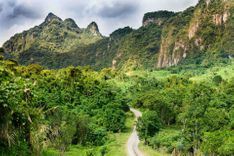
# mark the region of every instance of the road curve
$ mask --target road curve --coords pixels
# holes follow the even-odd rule
[[[128,156],[143,156],[143,155],[140,150],[139,151],[138,145],[140,142],[139,137],[136,130],[136,125],[134,125],[133,131],[131,135],[128,140],[127,146],[128,152]],[[131,112],[133,112],[135,116],[135,120],[137,121],[139,117],[143,116],[141,115],[143,114],[135,109],[131,108],[130,107]]]

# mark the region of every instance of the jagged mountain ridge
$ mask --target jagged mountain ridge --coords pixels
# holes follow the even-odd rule
[[[99,31],[97,24],[93,21],[86,29],[79,28],[74,20],[70,18],[63,20],[57,16],[52,13],[49,13],[42,24],[31,29],[15,35],[11,39],[4,43],[3,47],[4,47],[6,51],[14,54],[18,54],[23,52],[33,47],[34,48],[38,47],[40,49],[47,50],[51,52],[69,52],[73,48],[78,46],[76,45],[82,46],[90,44],[95,42],[103,38]]]
[[[97,24],[93,22],[85,29],[79,28],[71,18],[63,21],[59,18],[49,14],[44,22],[38,27],[46,25],[45,23],[53,23],[47,26],[43,29],[48,29],[51,35],[51,39],[44,42],[36,37],[35,43],[24,45],[20,39],[24,33],[19,37],[16,35],[4,44],[4,49],[12,54],[23,64],[37,63],[52,68],[59,68],[71,65],[90,65],[97,69],[100,69],[105,67],[120,68],[131,70],[138,68],[147,68],[147,69],[168,67],[180,64],[187,64],[191,63],[200,64],[204,64],[221,59],[226,59],[231,58],[234,54],[234,16],[234,2],[231,0],[200,0],[196,7],[191,7],[182,12],[175,13],[167,11],[160,11],[145,14],[142,25],[139,29],[135,30],[128,27],[117,30],[108,37],[103,37],[99,32]],[[61,42],[60,29],[53,29],[53,24],[63,25],[62,28],[67,27],[72,30],[71,34],[67,36]],[[56,43],[62,43],[59,47]],[[30,34],[31,30],[25,32]],[[85,36],[83,40],[81,33]],[[12,44],[16,46],[8,46]],[[51,15],[52,20],[49,19]],[[37,27],[32,29],[38,29]]]

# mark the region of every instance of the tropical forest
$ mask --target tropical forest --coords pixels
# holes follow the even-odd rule
[[[108,36],[102,35],[96,22],[92,22],[85,28],[80,28],[72,18],[63,19],[51,12],[44,19],[40,24],[22,32],[15,34],[2,44],[0,51],[0,156],[170,156],[234,156],[234,0],[199,0],[196,5],[179,12],[163,10],[145,13],[140,27],[136,29],[129,26],[115,30]],[[0,17],[1,13],[1,0],[0,2]]]

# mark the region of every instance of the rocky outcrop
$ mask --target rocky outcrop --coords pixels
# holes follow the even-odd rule
[[[68,29],[74,31],[78,33],[81,33],[82,31],[78,26],[74,20],[70,18],[64,20],[64,24],[67,28]]]
[[[220,46],[215,45],[215,49],[220,48],[221,51],[224,48],[220,42],[220,38],[223,38],[224,33],[222,27],[220,27],[228,22],[231,16],[230,5],[229,1],[221,0],[200,0],[199,4],[195,8],[191,15],[190,21],[182,27],[182,25],[178,28],[177,24],[181,21],[173,21],[173,17],[170,25],[166,25],[163,29],[168,29],[172,31],[165,31],[161,39],[161,45],[160,50],[157,61],[157,68],[168,67],[173,66],[179,64],[182,60],[187,58],[188,55],[197,55],[193,53],[204,51],[209,51],[215,44],[216,41]],[[178,16],[184,16],[184,15],[188,16],[188,12],[184,12],[174,17],[179,20]],[[220,8],[215,10],[214,11],[214,7]],[[226,35],[230,37],[231,33]],[[203,8],[205,4],[207,7]],[[229,9],[227,6],[229,3]],[[215,23],[216,27],[213,26]]]
[[[226,11],[222,14],[217,14],[213,15],[213,21],[215,25],[221,25],[226,23],[230,15],[231,14],[227,11]]]
[[[206,5],[209,6],[209,5],[211,1],[212,0],[206,0]]]
[[[199,28],[200,24],[201,26],[201,21],[200,19],[202,15],[202,11],[201,9],[198,9],[194,10],[193,16],[190,22],[188,30],[188,37],[190,40],[195,37],[197,32],[198,32]],[[210,1],[208,1],[210,0],[206,1],[206,3],[210,3]]]
[[[184,11],[175,13],[167,11],[158,11],[145,14],[143,20],[143,26],[136,30],[134,30],[128,27],[114,31],[109,37],[104,37],[100,34],[98,26],[94,21],[83,29],[78,27],[74,20],[70,19],[63,20],[50,12],[44,22],[40,25],[22,33],[17,34],[4,44],[5,51],[13,53],[14,56],[19,56],[22,63],[39,63],[48,67],[65,67],[69,65],[90,65],[96,69],[107,67],[112,67],[113,69],[124,68],[131,70],[137,69],[142,67],[151,69],[155,67],[160,68],[175,66],[181,63],[199,63],[206,59],[210,59],[214,53],[216,57],[225,57],[234,56],[234,33],[233,35],[234,26],[233,22],[234,4],[228,0],[199,0],[199,3],[194,7],[190,7]]]
[[[185,59],[186,58],[188,49],[187,45],[184,41],[180,40],[181,41],[176,41],[175,44],[173,51],[173,53],[172,57],[174,58],[173,61],[173,65],[177,65],[181,59],[181,58]]]
[[[88,25],[87,30],[88,31],[92,33],[92,34],[96,36],[100,35],[99,29],[97,24],[95,23],[97,22],[92,22]]]
[[[34,37],[37,35],[34,33],[27,33],[25,30],[24,32],[20,34],[16,34],[16,35],[10,38],[10,40],[9,40],[3,44],[3,47],[6,52],[8,52],[21,51],[26,49],[27,43],[28,43],[34,40]]]
[[[217,25],[222,25],[223,23],[223,15],[218,14],[214,14],[216,15],[213,15],[213,22]]]
[[[198,30],[199,26],[199,22],[194,22],[196,23],[192,23],[189,28],[188,33],[189,40],[190,39],[192,39],[196,34]]]
[[[171,17],[175,15],[175,13],[174,12],[164,11],[158,11],[156,12],[151,12],[144,15],[143,20],[143,25],[144,27],[152,23],[157,25],[160,26],[167,20]]]
[[[75,28],[79,28],[75,21],[73,19],[69,18],[64,20],[65,25],[67,25],[67,27],[77,29]]]
[[[146,26],[152,23],[157,24],[155,25],[161,26],[165,19],[161,18],[158,19],[150,18],[148,19],[143,22],[143,26]]]
[[[74,20],[70,18],[63,20],[54,14],[53,13],[49,13],[42,24],[22,33],[16,35],[10,38],[10,40],[6,41],[3,46],[6,52],[11,53],[16,56],[25,51],[32,48],[38,50],[38,51],[45,50],[49,52],[67,52],[73,49],[77,46],[86,45],[93,43],[102,38],[97,25],[94,21],[89,25],[87,29],[80,29]],[[78,42],[81,45],[77,45]]]
[[[49,13],[45,19],[45,22],[49,23],[50,22],[53,20],[63,21],[62,20],[62,19],[52,13]]]
[[[197,37],[194,41],[195,46],[200,47],[202,44],[202,38],[200,36],[198,39]]]
[[[119,52],[121,53],[118,53],[114,59],[112,61],[112,69],[116,69],[116,64],[117,66],[118,61],[121,57],[123,54],[124,53]]]
[[[223,22],[226,23],[230,15],[230,14],[227,10],[223,15]]]
[[[169,48],[169,42],[168,44],[167,39],[163,39],[161,43],[160,52],[158,57],[157,66],[159,68],[170,66],[171,66],[171,58],[168,57],[170,57],[169,54],[168,50]]]
[[[158,62],[157,66],[158,68],[169,67],[177,65],[181,60],[186,58],[187,54],[188,48],[185,42],[181,40],[177,41],[174,43],[169,43],[167,39],[163,39],[160,50],[160,53],[158,57]],[[173,44],[174,46],[171,53],[170,48]]]

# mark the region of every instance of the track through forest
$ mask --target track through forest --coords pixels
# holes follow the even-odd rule
[[[136,130],[136,126],[135,124],[131,135],[128,140],[127,146],[128,152],[128,156],[143,156],[142,152],[139,150],[138,146],[140,142],[139,137]],[[131,108],[130,110],[134,113],[135,117],[136,122],[137,121],[139,117],[143,116],[141,115],[143,114],[139,111],[135,109]]]

